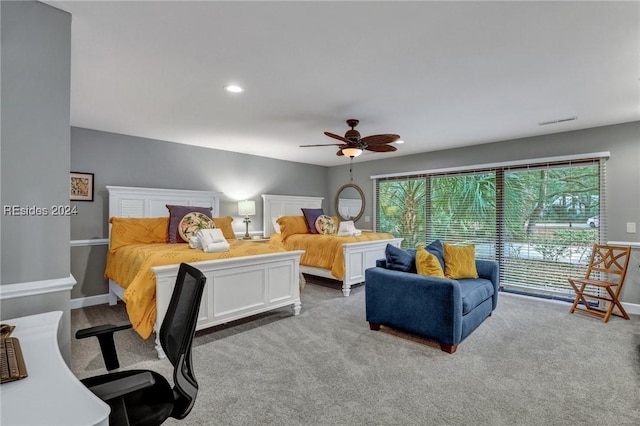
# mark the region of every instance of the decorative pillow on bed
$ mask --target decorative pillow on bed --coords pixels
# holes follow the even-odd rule
[[[179,224],[178,228],[178,232],[180,236],[185,242],[189,242],[191,237],[197,233],[200,229],[210,229],[215,228],[215,224],[213,220],[204,214],[199,212],[191,212],[185,215]]]
[[[315,209],[305,208],[301,209],[306,221],[307,227],[309,233],[315,234],[319,233],[315,226],[317,218],[322,215],[324,215],[324,212],[322,208]]]
[[[446,277],[451,279],[474,278],[478,278],[478,275],[475,262],[475,246],[473,245],[460,246],[444,243],[444,252],[445,268],[444,272]]]
[[[319,215],[315,222],[315,227],[319,234],[336,234],[337,230],[337,224],[331,216],[323,215]]]
[[[281,238],[283,242],[291,235],[298,234],[305,234],[309,233],[304,216],[300,215],[301,216],[282,216],[277,219],[277,223],[279,224],[281,233]]]
[[[166,205],[169,211],[170,215],[168,231],[168,243],[186,243],[179,234],[178,227],[181,221],[188,213],[195,212],[200,212],[210,218],[212,217],[212,208],[210,207],[184,206],[176,205]]]
[[[213,218],[213,222],[215,223],[215,227],[221,229],[225,239],[230,240],[235,240],[236,236],[232,226],[233,217],[229,216],[226,217],[221,217]]]
[[[279,234],[281,232],[280,227],[280,226],[277,221],[279,219],[277,218],[272,218],[272,223],[274,232]]]
[[[109,250],[115,250],[123,245],[132,244],[136,244],[167,243],[167,229],[169,221],[169,217],[149,218],[128,218],[112,217],[109,221],[111,224]]]

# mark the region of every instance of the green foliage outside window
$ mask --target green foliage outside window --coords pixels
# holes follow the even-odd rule
[[[438,238],[444,241],[476,244],[476,252],[479,257],[497,258],[499,246],[504,260],[503,270],[513,264],[520,271],[534,264],[543,265],[548,270],[548,260],[557,264],[587,263],[590,246],[599,240],[600,231],[589,226],[586,221],[600,213],[600,166],[596,163],[586,164],[549,166],[430,176],[428,175],[377,181],[378,196],[376,218],[377,230],[404,238],[403,247],[408,248],[426,244]],[[544,276],[544,270],[526,272],[526,274]],[[505,276],[517,276],[520,272],[506,271]],[[530,278],[519,277],[517,281],[530,281]],[[565,286],[559,282],[551,285]],[[558,278],[565,274],[559,271]]]

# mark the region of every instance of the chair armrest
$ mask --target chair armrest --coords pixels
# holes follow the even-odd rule
[[[75,337],[78,339],[82,339],[95,336],[97,337],[99,342],[106,369],[109,371],[119,368],[119,364],[113,336],[114,332],[131,328],[133,326],[128,322],[123,322],[116,324],[108,324],[96,326],[80,330],[77,331]]]
[[[499,265],[497,261],[488,260],[480,259],[476,259],[476,267],[479,277],[485,279],[490,280],[493,285],[494,289],[494,294],[492,298],[493,302],[493,309],[495,310],[497,305],[499,286]]]
[[[82,339],[90,337],[97,336],[122,330],[131,328],[132,327],[131,323],[127,321],[115,324],[105,324],[91,327],[80,330],[77,331],[75,337],[78,339]]]
[[[94,394],[104,401],[108,401],[112,399],[120,397],[139,390],[151,387],[155,384],[155,380],[153,376],[150,372],[144,372],[125,377],[108,382],[93,386],[89,388]]]

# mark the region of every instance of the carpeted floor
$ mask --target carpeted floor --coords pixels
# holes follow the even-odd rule
[[[172,419],[166,424],[197,425],[622,425],[640,425],[640,317],[634,315],[629,322],[615,316],[605,325],[597,319],[578,314],[568,315],[569,304],[501,293],[497,310],[450,355],[441,351],[436,343],[399,335],[391,331],[370,331],[365,320],[364,286],[354,287],[350,297],[344,298],[338,286],[323,282],[320,286],[307,277],[307,284],[302,293],[302,313],[294,318],[288,308],[198,334],[194,343],[193,358],[200,388],[194,410],[181,422]],[[156,359],[153,340],[142,341],[131,329],[118,334],[116,339],[123,368],[151,368],[172,379],[169,361]],[[80,378],[104,372],[96,340],[72,341],[72,369]],[[113,307],[99,306],[71,311],[73,333],[78,328],[126,318],[123,305]]]

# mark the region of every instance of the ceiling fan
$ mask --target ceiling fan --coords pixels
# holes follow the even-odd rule
[[[388,144],[399,140],[401,136],[394,134],[385,134],[373,135],[362,137],[355,127],[359,124],[359,120],[353,119],[349,119],[345,122],[352,128],[346,132],[344,137],[328,132],[323,132],[327,136],[343,142],[341,143],[305,145],[300,145],[300,147],[333,146],[337,146],[340,148],[337,152],[337,156],[347,156],[353,158],[359,156],[365,150],[376,152],[392,152],[397,150],[396,147]]]

